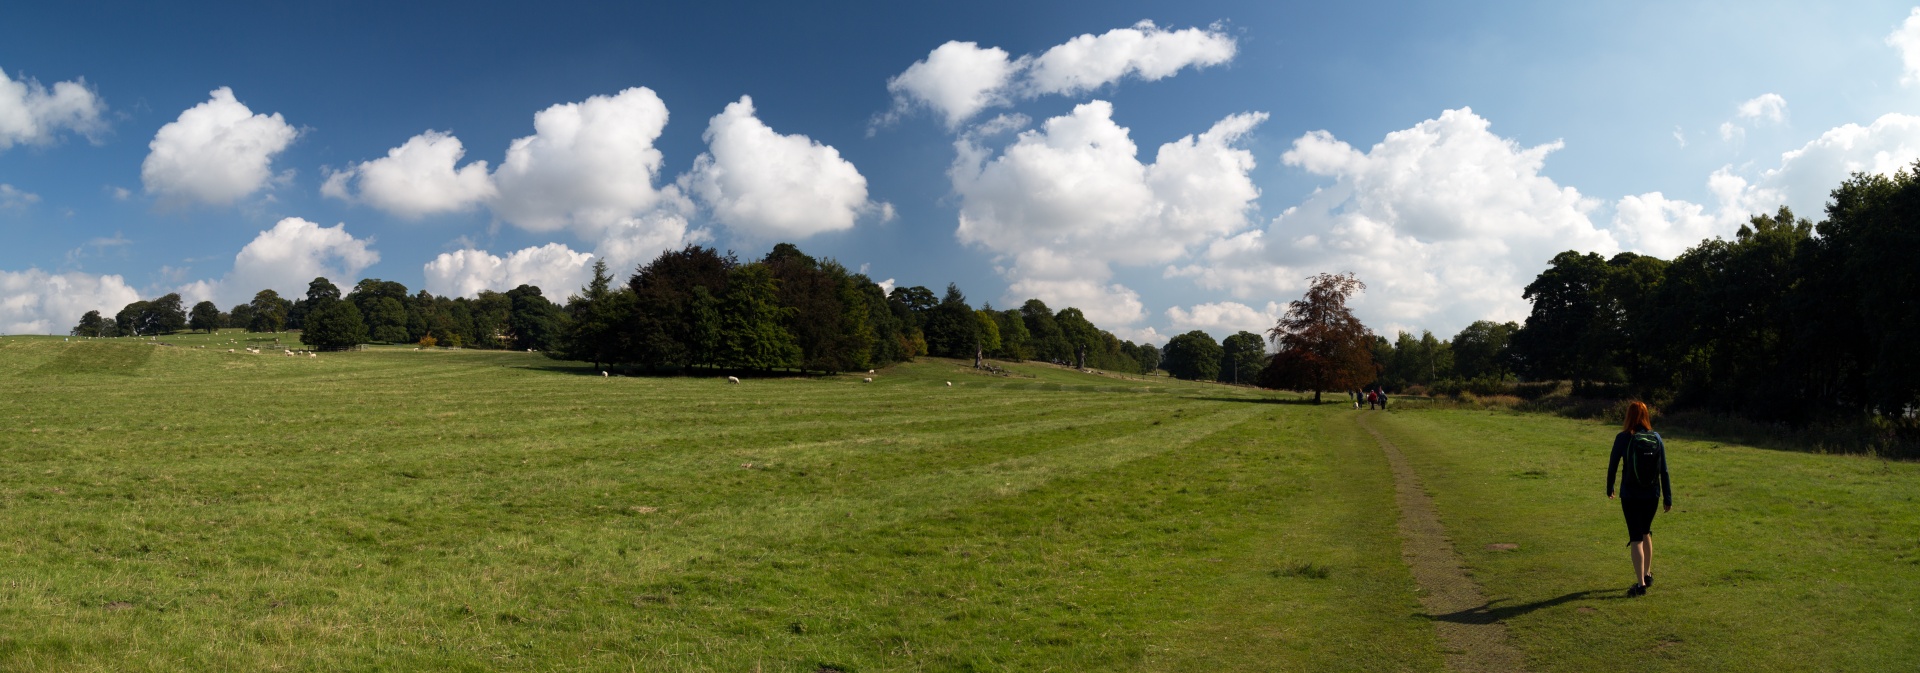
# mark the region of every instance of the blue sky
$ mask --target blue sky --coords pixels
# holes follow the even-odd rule
[[[64,332],[83,311],[174,291],[231,306],[264,286],[295,293],[318,271],[344,285],[371,276],[451,295],[531,281],[558,296],[577,286],[590,254],[629,266],[665,246],[697,241],[756,257],[780,239],[899,284],[959,284],[973,300],[1005,305],[1032,296],[1081,309],[1121,337],[1155,341],[1196,327],[1221,335],[1266,324],[1315,271],[1357,271],[1370,287],[1355,307],[1379,331],[1431,329],[1445,337],[1476,318],[1524,318],[1519,291],[1557,250],[1638,251],[1665,257],[1784,203],[1817,220],[1824,193],[1850,170],[1888,170],[1920,158],[1920,106],[1903,43],[1920,59],[1920,26],[1902,3],[1041,3],[637,6],[552,3],[170,8],[149,4],[51,3],[0,12],[0,331]],[[939,95],[981,80],[982,109],[957,110]],[[417,139],[416,163],[369,165]],[[456,164],[442,160],[455,138],[465,153]],[[530,138],[515,168],[508,148]]]

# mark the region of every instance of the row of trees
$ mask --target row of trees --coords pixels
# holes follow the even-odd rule
[[[1158,349],[1123,341],[1096,327],[1072,306],[1055,312],[1038,300],[1029,300],[1019,309],[973,308],[958,287],[950,284],[940,297],[926,287],[898,287],[889,292],[863,274],[854,273],[832,260],[818,260],[783,242],[758,261],[743,263],[731,254],[696,245],[669,252],[638,268],[625,285],[616,285],[603,263],[596,263],[592,281],[565,306],[566,326],[552,355],[557,358],[652,369],[794,369],[829,372],[866,369],[925,355],[959,358],[1035,359],[1126,371],[1150,371],[1160,363]]]
[[[1732,412],[1762,419],[1798,423],[1863,413],[1893,418],[1909,414],[1920,404],[1920,268],[1913,260],[1920,257],[1920,172],[1902,171],[1890,176],[1857,174],[1831,192],[1825,220],[1815,224],[1782,207],[1774,214],[1753,217],[1731,240],[1706,240],[1670,261],[1625,252],[1610,258],[1568,251],[1557,256],[1525,292],[1534,305],[1525,325],[1513,335],[1509,354],[1514,367],[1532,379],[1572,379],[1581,390],[1614,390],[1687,407]]]
[[[1206,331],[1195,330],[1172,337],[1167,343],[1161,365],[1172,376],[1182,379],[1250,384],[1258,382],[1260,372],[1268,362],[1265,338],[1251,332],[1241,331],[1229,336],[1223,341],[1216,341]]]
[[[88,311],[70,333],[86,337],[153,336],[186,330],[211,331],[222,328],[242,328],[261,333],[300,330],[302,342],[319,349],[334,350],[369,342],[441,344],[455,347],[549,349],[557,342],[565,319],[558,306],[547,300],[535,286],[523,285],[506,292],[482,291],[476,298],[445,298],[422,291],[411,296],[401,283],[365,278],[344,295],[334,283],[323,277],[313,279],[303,297],[289,301],[270,289],[259,291],[252,300],[223,313],[211,301],[203,301],[185,311],[178,293],[130,303],[109,320],[98,311]]]

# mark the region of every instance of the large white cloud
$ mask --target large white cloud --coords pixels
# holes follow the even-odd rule
[[[1824,207],[1829,193],[1854,172],[1889,174],[1911,166],[1920,156],[1920,116],[1889,112],[1866,126],[1851,123],[1831,129],[1799,148],[1783,153],[1780,166],[1765,171],[1756,181],[1756,188],[1777,193],[1775,200],[1786,203],[1802,214],[1816,218]]]
[[[1263,231],[1251,231],[1213,241],[1200,263],[1170,269],[1168,275],[1192,277],[1203,287],[1226,291],[1238,298],[1291,297],[1304,287],[1306,277],[1319,272],[1355,271],[1369,286],[1355,301],[1356,310],[1379,330],[1425,326],[1444,333],[1481,318],[1522,319],[1528,310],[1519,293],[1553,254],[1570,248],[1611,253],[1619,248],[1610,234],[1594,226],[1587,214],[1599,203],[1540,174],[1546,155],[1562,146],[1557,142],[1527,148],[1490,132],[1488,121],[1463,108],[1387,136],[1368,151],[1360,151],[1322,131],[1298,137],[1282,161],[1334,181],[1276,219]]]
[[[894,110],[883,119],[892,119],[918,106],[938,112],[949,129],[955,129],[985,109],[1009,104],[1016,97],[1030,98],[1050,94],[1081,94],[1130,76],[1149,81],[1166,78],[1186,68],[1218,65],[1230,61],[1238,50],[1235,41],[1219,26],[1171,31],[1160,28],[1149,20],[1130,27],[1111,30],[1101,35],[1082,34],[1041,53],[1013,58],[1003,49],[950,40],[887,82],[895,101]]]
[[[211,92],[210,99],[182,112],[176,120],[161,127],[149,145],[150,151],[142,165],[142,180],[146,191],[166,201],[226,205],[267,187],[272,179],[271,160],[294,140],[298,132],[278,114],[256,114],[236,99],[230,87],[222,87]]]
[[[524,284],[540,287],[543,295],[559,303],[584,286],[591,275],[590,264],[593,255],[574,251],[562,244],[550,243],[517,251],[503,258],[480,250],[468,249],[442,254],[425,265],[426,290],[437,295],[473,297],[483,290],[503,291]]]
[[[485,161],[475,161],[463,167],[455,167],[466,152],[460,140],[449,134],[429,130],[390,150],[386,157],[359,163],[329,175],[322,189],[324,195],[345,200],[354,199],[352,186],[357,183],[358,198],[376,208],[410,219],[436,214],[468,210],[493,198],[497,192]]]
[[[0,151],[17,144],[46,144],[52,142],[63,129],[90,136],[105,127],[102,117],[107,107],[95,92],[82,80],[56,82],[50,89],[32,78],[12,79],[0,68]]]
[[[964,135],[955,143],[959,155],[949,173],[961,203],[957,237],[997,253],[1012,263],[1002,269],[1012,282],[1009,301],[1035,296],[1051,304],[1078,306],[1100,325],[1126,325],[1145,317],[1137,294],[1111,281],[1112,266],[1170,263],[1196,245],[1246,227],[1248,210],[1259,193],[1247,174],[1254,168],[1253,155],[1235,144],[1267,117],[1261,113],[1231,115],[1198,136],[1190,136],[1159,146],[1153,164],[1142,164],[1128,130],[1113,121],[1111,103],[1096,100],[1076,107],[1070,114],[1047,120],[1041,129],[1024,131],[996,157],[977,135]]]
[[[582,102],[558,104],[534,114],[535,134],[514,140],[493,176],[499,194],[492,207],[506,221],[532,231],[552,231],[570,227],[591,234],[660,207],[679,207],[684,199],[672,185],[662,188],[655,185],[664,157],[654,145],[669,119],[666,105],[650,88],[629,88],[613,96],[593,96]]]
[[[878,207],[868,201],[867,180],[835,148],[814,142],[805,135],[779,135],[756,116],[751,98],[744,96],[713,117],[703,136],[710,150],[697,157],[691,171],[680,182],[710,208],[715,219],[747,237],[761,239],[800,238],[819,233],[851,229],[861,214]]]
[[[1171,333],[1182,333],[1197,329],[1206,331],[1221,339],[1240,331],[1247,331],[1263,336],[1276,325],[1285,308],[1277,302],[1268,301],[1263,308],[1255,308],[1238,302],[1223,301],[1198,304],[1189,308],[1171,307],[1165,311]]]
[[[1190,28],[1175,31],[1163,30],[1150,21],[1143,21],[1132,27],[1111,30],[1101,35],[1082,34],[1031,59],[1023,88],[1031,94],[1071,94],[1088,92],[1131,75],[1149,81],[1166,78],[1187,67],[1203,67],[1223,64],[1235,57],[1237,45],[1218,25],[1206,29]]]
[[[273,228],[261,232],[236,254],[232,270],[221,279],[196,281],[176,290],[188,301],[212,300],[223,306],[249,301],[259,290],[272,289],[285,298],[294,299],[304,296],[308,283],[317,277],[324,277],[344,289],[357,282],[361,271],[379,261],[380,257],[367,240],[356,238],[346,231],[343,223],[328,228],[295,216],[281,219]]]
[[[1920,84],[1920,7],[1915,7],[1910,13],[1903,23],[1885,39],[1886,43],[1899,51],[1903,61],[1903,75],[1901,82],[1906,85]]]
[[[955,128],[987,107],[1003,105],[1008,101],[1007,86],[1022,65],[1010,60],[1008,52],[996,47],[983,48],[973,42],[949,41],[931,51],[926,59],[916,62],[888,81],[888,89],[896,98],[896,113],[917,105],[927,107],[939,113],[949,128]]]
[[[34,268],[18,272],[0,271],[0,334],[66,334],[88,310],[97,310],[110,317],[126,305],[139,299],[138,293],[118,275],[97,276],[78,272],[50,273]]]

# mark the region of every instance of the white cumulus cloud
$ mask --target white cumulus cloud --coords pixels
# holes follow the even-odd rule
[[[556,302],[561,302],[584,286],[591,275],[590,267],[593,255],[574,251],[562,244],[551,243],[516,251],[503,258],[481,250],[465,249],[440,255],[425,265],[426,290],[437,295],[473,297],[483,290],[504,291],[524,284],[539,287],[543,295]]]
[[[588,234],[684,199],[672,185],[662,188],[655,185],[662,163],[662,154],[654,145],[669,119],[666,105],[651,89],[636,86],[612,96],[593,96],[582,102],[554,105],[534,115],[535,134],[514,140],[493,176],[499,194],[492,207],[504,220],[531,231],[552,231],[570,227]]]
[[[1885,42],[1896,49],[1901,55],[1903,66],[1902,84],[1909,85],[1920,83],[1920,7],[1915,7],[1898,28],[1886,38]]]
[[[18,272],[0,271],[0,334],[66,334],[88,310],[97,310],[110,317],[126,305],[139,299],[138,293],[118,275],[97,276],[78,272],[50,273],[34,268]]]
[[[878,207],[868,201],[867,180],[835,148],[817,143],[803,135],[782,135],[756,117],[752,99],[744,96],[713,117],[703,136],[710,150],[696,158],[692,170],[680,180],[682,185],[711,209],[715,219],[751,239],[791,239],[852,228],[860,215]]]
[[[1783,96],[1775,93],[1767,93],[1744,102],[1738,106],[1737,113],[1738,117],[1745,119],[1763,120],[1777,123],[1785,121],[1787,104]]]
[[[1171,307],[1165,311],[1171,332],[1182,333],[1197,329],[1206,331],[1222,339],[1236,332],[1245,331],[1265,336],[1266,332],[1274,327],[1285,310],[1284,306],[1272,301],[1267,302],[1264,308],[1256,308],[1237,302],[1223,301],[1198,304],[1189,308]]]
[[[1904,168],[1910,168],[1920,156],[1920,116],[1889,112],[1866,126],[1851,123],[1831,129],[1799,148],[1783,153],[1780,166],[1766,171],[1756,180],[1757,188],[1777,193],[1775,200],[1783,202],[1800,212],[1814,218],[1823,209],[1829,192],[1853,173],[1890,174]]]
[[[103,115],[107,107],[95,91],[88,87],[83,79],[57,82],[50,89],[33,78],[12,79],[0,68],[0,151],[17,144],[43,145],[52,142],[62,130],[73,131],[90,137],[104,128]]]
[[[1084,34],[1049,49],[1031,60],[1024,85],[1031,94],[1073,94],[1087,92],[1129,76],[1151,81],[1170,77],[1186,67],[1204,67],[1224,64],[1236,56],[1236,42],[1217,25],[1206,29],[1193,28],[1171,31],[1160,28],[1150,21],[1143,21],[1132,27],[1112,30],[1100,35]]]
[[[344,289],[357,282],[361,271],[378,262],[380,257],[367,240],[356,238],[346,231],[344,224],[325,227],[298,217],[280,219],[273,228],[261,232],[235,255],[232,271],[221,279],[195,281],[177,289],[187,301],[212,300],[223,306],[249,301],[259,290],[272,289],[285,298],[294,299],[304,296],[308,283],[316,277],[325,277]]]
[[[1594,226],[1587,215],[1598,203],[1540,174],[1547,155],[1561,147],[1559,141],[1529,148],[1489,132],[1489,122],[1463,107],[1391,134],[1364,152],[1323,131],[1303,134],[1283,156],[1284,163],[1334,180],[1298,206],[1286,210],[1266,228],[1214,240],[1200,263],[1169,269],[1168,276],[1194,278],[1202,287],[1227,291],[1237,298],[1289,298],[1304,287],[1306,277],[1319,272],[1356,272],[1369,286],[1355,301],[1356,310],[1378,330],[1424,326],[1445,333],[1482,318],[1509,320],[1524,318],[1528,309],[1519,292],[1557,251],[1577,249],[1611,253],[1619,248],[1610,234]]]
[[[460,140],[450,134],[429,130],[388,151],[385,157],[359,163],[330,174],[322,189],[323,195],[353,201],[353,186],[357,184],[358,198],[371,206],[402,217],[414,219],[429,215],[468,210],[493,198],[497,192],[485,161],[477,161],[456,167],[466,150]]]
[[[1219,65],[1231,61],[1237,50],[1236,42],[1219,26],[1168,31],[1147,20],[1130,27],[1115,29],[1099,35],[1083,34],[1035,55],[1014,57],[999,47],[983,47],[973,42],[948,41],[887,82],[895,101],[894,109],[883,120],[890,120],[918,106],[938,112],[949,129],[956,129],[986,108],[1009,105],[1015,97],[1031,98],[1051,94],[1082,94],[1131,76],[1149,81],[1167,78],[1186,68]]]
[[[1198,136],[1190,136],[1159,146],[1152,164],[1142,164],[1128,130],[1113,122],[1111,103],[1093,100],[1020,135],[997,156],[974,135],[963,135],[956,143],[958,158],[948,173],[961,202],[957,238],[1000,254],[1011,265],[1002,269],[1012,282],[1010,302],[1034,296],[1057,306],[1076,305],[1100,325],[1130,325],[1145,316],[1138,294],[1111,281],[1112,265],[1164,264],[1185,255],[1189,248],[1245,227],[1247,213],[1259,193],[1247,174],[1254,168],[1253,155],[1236,144],[1267,117],[1262,113],[1232,114]]]
[[[955,128],[987,107],[1003,105],[1008,102],[1007,86],[1022,65],[1010,60],[1008,52],[996,47],[983,48],[973,42],[949,41],[931,51],[927,58],[916,62],[888,81],[888,89],[896,98],[896,114],[914,106],[925,106],[939,113],[949,128]]]
[[[168,201],[226,205],[265,188],[272,179],[271,160],[294,140],[298,132],[277,113],[269,115],[256,114],[236,99],[230,87],[222,87],[211,92],[210,99],[182,112],[176,120],[161,127],[149,145],[151,151],[142,165],[142,179],[146,192]]]

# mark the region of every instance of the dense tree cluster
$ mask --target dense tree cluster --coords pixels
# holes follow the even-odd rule
[[[1920,226],[1920,176],[1906,170],[1891,176],[1857,174],[1832,192],[1825,220],[1816,225],[1783,207],[1776,214],[1755,216],[1730,240],[1706,240],[1670,261],[1625,253],[1606,259],[1594,254],[1561,253],[1525,292],[1534,305],[1526,325],[1512,336],[1511,357],[1523,375],[1545,379],[1571,379],[1582,390],[1616,390],[1681,406],[1737,413],[1765,420],[1804,423],[1831,416],[1863,413],[1900,418],[1920,405],[1920,350],[1914,347],[1920,324]]]
[[[746,262],[700,245],[667,252],[639,268],[624,286],[615,285],[604,264],[596,264],[593,280],[566,304],[563,330],[553,357],[654,370],[709,368],[740,370],[792,369],[827,372],[856,371],[926,355],[967,359],[1043,360],[1086,367],[1135,372],[1149,371],[1160,363],[1157,349],[1120,340],[1092,325],[1078,309],[1069,307],[1056,313],[1036,299],[1015,310],[974,309],[958,286],[949,285],[942,296],[925,287],[896,287],[889,292],[863,274],[852,272],[837,262],[812,258],[790,244],[780,244],[758,261]]]
[[[1314,277],[1305,296],[1290,303],[1287,311],[1269,332],[1278,349],[1260,374],[1259,384],[1266,387],[1314,392],[1315,403],[1320,402],[1322,391],[1355,390],[1370,380],[1377,372],[1371,348],[1375,337],[1346,306],[1347,299],[1366,286],[1352,274],[1321,273]]]

